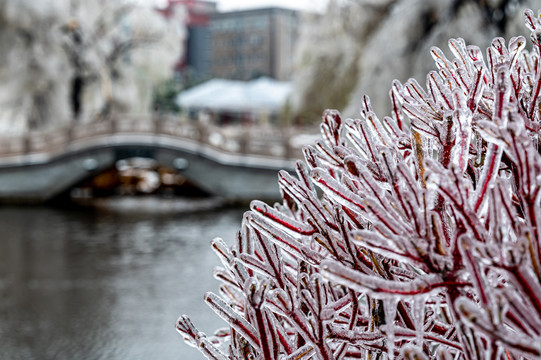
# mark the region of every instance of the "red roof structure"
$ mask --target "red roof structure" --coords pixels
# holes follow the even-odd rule
[[[190,36],[190,30],[197,28],[204,28],[208,26],[209,19],[209,15],[217,11],[216,3],[211,1],[197,0],[168,0],[167,6],[156,10],[167,18],[173,18],[178,11],[181,11],[185,13],[184,23],[188,30],[188,36]],[[190,52],[195,49],[190,49],[189,40],[184,45],[185,50],[184,55],[175,65],[175,71],[181,71],[186,69],[189,65]]]

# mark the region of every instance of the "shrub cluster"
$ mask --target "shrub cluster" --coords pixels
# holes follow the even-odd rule
[[[541,121],[541,16],[527,10],[524,21],[531,31],[532,51],[527,51],[525,37],[513,37],[507,45],[503,38],[495,38],[485,53],[457,38],[448,42],[454,58],[449,60],[438,47],[431,50],[438,70],[428,73],[425,90],[413,78],[403,84],[395,81],[390,92],[393,106],[391,115],[379,120],[365,96],[360,119],[342,119],[337,111],[327,111],[322,118],[322,139],[304,149],[305,161],[297,163],[297,174],[278,173],[283,202],[272,206],[253,200],[233,247],[216,238],[212,245],[224,264],[214,274],[221,281],[220,296],[209,292],[205,301],[230,325],[210,338],[197,330],[185,315],[178,320],[177,328],[188,343],[199,348],[208,359],[498,359],[537,359],[541,357],[541,151],[540,147]]]

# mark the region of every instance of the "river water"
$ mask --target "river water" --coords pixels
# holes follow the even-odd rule
[[[174,327],[176,319],[183,313],[190,315],[195,325],[208,334],[226,324],[206,306],[202,299],[206,291],[217,291],[218,282],[212,278],[212,269],[219,263],[208,243],[218,235],[230,243],[239,228],[244,208],[228,208],[211,211],[132,211],[108,211],[63,209],[42,207],[0,207],[0,359],[12,360],[25,359],[82,359],[145,359],[160,360],[179,359],[186,360],[205,359],[196,350],[186,345]]]

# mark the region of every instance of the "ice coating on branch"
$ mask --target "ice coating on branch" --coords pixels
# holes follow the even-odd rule
[[[232,247],[218,238],[211,244],[224,265],[214,273],[221,282],[220,295],[209,294],[205,300],[230,325],[226,335],[210,339],[198,331],[185,316],[180,318],[176,328],[190,345],[197,346],[209,359],[338,359],[460,359],[531,360],[541,358],[541,124],[541,19],[531,11],[525,13],[526,26],[532,31],[532,50],[524,37],[496,38],[485,52],[461,39],[449,40],[450,56],[437,47],[430,50],[438,69],[427,74],[425,87],[412,78],[403,84],[395,80],[389,93],[393,104],[389,116],[377,117],[367,96],[363,98],[359,119],[342,119],[338,112],[330,109],[323,114],[320,140],[304,149],[305,161],[298,161],[295,175],[281,170],[278,179],[283,202],[272,205],[254,200]]]

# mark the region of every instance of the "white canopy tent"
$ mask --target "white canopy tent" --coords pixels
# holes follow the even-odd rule
[[[264,77],[249,81],[240,81],[220,79],[213,79],[177,94],[176,103],[185,111],[192,113],[200,111],[209,111],[216,114],[225,113],[250,114],[250,118],[260,118],[263,116],[276,115],[281,111],[292,91],[292,84],[289,82],[280,82],[270,78]]]

